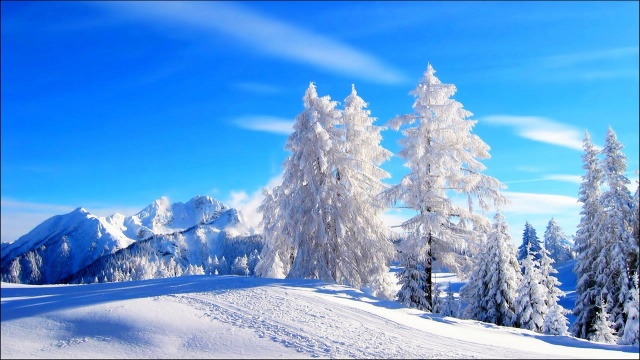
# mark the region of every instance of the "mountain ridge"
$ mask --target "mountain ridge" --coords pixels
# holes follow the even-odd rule
[[[3,281],[35,284],[55,283],[79,271],[104,256],[111,255],[140,241],[148,240],[160,236],[173,236],[201,225],[217,230],[209,232],[209,243],[219,236],[216,232],[225,231],[231,236],[251,236],[255,231],[243,223],[241,213],[208,196],[197,195],[185,203],[180,202],[170,203],[167,197],[161,197],[134,215],[127,216],[117,213],[104,217],[95,216],[81,206],[66,214],[56,215],[44,221],[29,232],[13,242],[3,246],[0,266]]]

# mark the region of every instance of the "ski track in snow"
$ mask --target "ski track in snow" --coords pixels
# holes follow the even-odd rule
[[[312,358],[537,358],[541,355],[532,353],[477,343],[471,343],[427,332],[397,323],[387,318],[353,307],[337,307],[329,300],[318,300],[317,293],[313,296],[306,296],[305,291],[290,289],[277,289],[283,293],[273,296],[274,290],[250,289],[216,293],[214,292],[171,295],[178,301],[203,311],[204,316],[212,317],[212,321],[218,321],[240,328],[253,330],[262,338],[268,338]],[[426,338],[434,345],[429,348],[424,348],[424,341],[412,341]],[[474,352],[460,352],[466,348],[472,348]],[[381,331],[390,327],[395,328],[393,332]],[[294,297],[288,295],[289,292],[296,292]]]

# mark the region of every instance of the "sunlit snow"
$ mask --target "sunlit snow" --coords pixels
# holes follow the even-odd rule
[[[8,358],[521,358],[638,358],[638,347],[602,344],[566,336],[550,336],[519,329],[437,315],[403,307],[397,302],[377,299],[353,288],[312,280],[288,280],[251,277],[194,275],[180,277],[127,282],[80,285],[27,285],[2,283],[1,294],[1,358]],[[459,288],[459,280],[451,274],[436,274],[441,286],[450,281]]]

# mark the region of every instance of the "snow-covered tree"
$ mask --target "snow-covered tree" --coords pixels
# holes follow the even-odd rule
[[[442,303],[441,310],[441,314],[444,316],[454,317],[458,315],[459,305],[455,298],[453,290],[450,281],[447,287],[446,296]]]
[[[266,240],[256,272],[260,276],[299,278],[314,278],[346,284],[356,287],[368,286],[376,292],[384,291],[381,279],[387,272],[393,249],[392,245],[385,235],[386,229],[380,217],[385,206],[377,195],[386,187],[380,180],[390,175],[378,166],[393,154],[380,146],[382,128],[373,125],[374,119],[366,108],[367,104],[357,94],[353,86],[351,94],[346,98],[344,111],[336,110],[336,103],[327,96],[319,97],[312,82],[303,97],[305,109],[297,116],[293,134],[289,137],[286,148],[292,152],[284,164],[283,182],[271,192],[265,192],[265,199],[259,209],[263,214],[263,227]]]
[[[632,233],[633,229],[631,207],[632,201],[630,192],[627,186],[630,182],[625,175],[627,167],[625,155],[621,152],[622,146],[617,140],[615,133],[609,127],[605,141],[603,167],[604,180],[607,186],[601,197],[601,207],[596,215],[597,231],[595,235],[595,240],[601,250],[594,262],[596,286],[606,295],[607,311],[613,324],[613,328],[619,336],[623,336],[625,320],[624,308],[626,303],[630,298],[630,277],[628,269],[628,260],[633,252],[637,254],[638,250]]]
[[[371,117],[367,105],[352,85],[352,93],[346,97],[342,121],[339,125],[344,131],[344,142],[335,150],[342,154],[336,156],[335,173],[336,188],[334,192],[332,221],[336,239],[328,239],[334,243],[330,246],[338,248],[335,261],[335,281],[348,284],[357,288],[366,285],[373,288],[376,293],[388,291],[387,289],[380,289],[376,286],[384,283],[379,280],[389,271],[388,264],[394,252],[392,244],[386,236],[387,228],[382,221],[381,216],[385,206],[378,195],[387,187],[380,179],[391,177],[388,173],[377,166],[391,157],[392,153],[380,145],[382,137],[380,133],[383,128],[373,125],[375,118]]]
[[[553,217],[548,224],[544,234],[544,248],[549,252],[549,256],[558,264],[565,262],[573,258],[572,254],[571,247],[567,241],[567,237]]]
[[[595,319],[592,325],[591,331],[589,336],[589,340],[596,342],[605,343],[614,343],[617,341],[618,337],[613,327],[613,322],[609,321],[609,315],[606,310],[607,307],[606,300],[601,297],[596,307],[596,314]]]
[[[236,275],[245,276],[249,276],[250,273],[248,265],[248,259],[246,255],[246,253],[244,256],[236,258],[233,263],[231,269],[232,274]]]
[[[545,303],[547,307],[548,311],[544,319],[542,332],[546,334],[557,335],[566,335],[569,321],[566,317],[568,311],[558,303],[560,297],[566,294],[558,288],[561,284],[553,274],[559,273],[553,266],[554,260],[549,254],[546,248],[541,248],[541,254],[540,265],[541,285],[545,288],[546,298]]]
[[[255,273],[256,276],[272,278],[285,278],[293,262],[295,252],[291,242],[291,235],[286,233],[291,227],[286,225],[286,221],[282,217],[281,206],[285,205],[285,189],[281,185],[273,190],[267,189],[263,191],[264,198],[257,210],[262,213],[261,224],[265,241],[260,257],[260,261],[256,264]]]
[[[639,305],[638,278],[638,273],[635,273],[632,279],[631,298],[625,305],[626,321],[623,334],[619,340],[619,344],[630,345],[634,345],[638,346],[640,341],[640,337]]]
[[[539,270],[539,264],[534,258],[534,253],[528,249],[528,255],[522,260],[521,265],[523,269],[522,279],[516,292],[517,296],[515,302],[516,323],[520,328],[527,329],[537,332],[542,332],[544,319],[548,311],[546,303],[546,290],[541,283],[541,276]]]
[[[424,270],[420,268],[421,266],[415,257],[412,253],[408,253],[401,256],[407,257],[402,261],[403,266],[401,271],[397,273],[398,283],[401,287],[396,296],[398,302],[408,307],[419,309],[417,310],[429,311],[426,295],[424,291],[426,281]]]
[[[636,184],[637,183],[632,205],[632,214],[633,236],[635,240],[635,244],[632,248],[638,249],[640,244],[640,179],[636,180]],[[635,252],[632,251],[630,255],[629,262],[630,275],[637,274],[640,272],[640,255],[637,251]],[[636,169],[636,176],[640,175],[640,174]]]
[[[521,277],[519,264],[517,260],[515,246],[513,245],[508,226],[500,212],[497,212],[494,218],[493,231],[489,234],[487,243],[488,247],[487,251],[489,263],[489,274],[487,306],[487,321],[500,325],[509,326],[513,325],[515,321],[515,305],[516,291]]]
[[[426,281],[422,292],[426,298],[427,309],[431,310],[432,299],[431,288],[431,274],[435,261],[453,271],[460,272],[460,267],[468,261],[464,251],[469,247],[467,242],[478,237],[474,232],[486,230],[489,225],[488,218],[473,211],[475,203],[483,211],[490,209],[491,205],[499,206],[507,201],[498,190],[503,186],[499,181],[481,173],[486,168],[478,159],[489,158],[489,146],[471,131],[476,122],[468,119],[472,114],[463,108],[462,104],[451,98],[457,90],[454,84],[444,84],[436,77],[433,66],[429,65],[418,85],[411,93],[415,98],[413,113],[396,117],[389,122],[390,126],[397,130],[402,126],[410,126],[402,131],[404,137],[399,141],[402,148],[398,154],[405,162],[410,171],[400,182],[385,192],[386,198],[392,203],[400,203],[417,214],[402,224],[407,234],[406,242],[410,243],[415,259],[420,262],[425,272]],[[466,197],[468,206],[458,206],[450,199],[454,195]]]
[[[571,329],[572,334],[577,337],[586,339],[590,337],[596,316],[596,305],[600,291],[596,286],[595,274],[593,264],[601,249],[595,240],[597,222],[596,216],[600,209],[600,184],[603,178],[603,174],[597,156],[598,152],[592,143],[589,133],[585,132],[583,143],[584,152],[582,156],[583,164],[582,168],[585,170],[580,187],[578,201],[582,203],[581,218],[575,238],[575,247],[577,254],[577,261],[573,270],[577,277],[576,290],[576,299],[573,313],[576,317]]]
[[[508,225],[499,211],[494,217],[493,227],[487,238],[485,249],[479,256],[474,268],[475,270],[472,276],[465,286],[477,287],[475,291],[460,290],[465,296],[469,304],[474,307],[468,310],[469,317],[475,319],[503,326],[512,326],[515,322],[515,310],[514,303],[518,286],[521,278],[519,265],[516,256],[516,250],[511,241]]]
[[[533,254],[534,260],[539,261],[541,256],[540,254],[541,248],[541,244],[536,232],[535,228],[527,221],[523,232],[523,239],[522,243],[518,248],[518,260],[521,261],[529,254],[529,252]]]
[[[470,274],[466,282],[460,289],[460,304],[458,317],[463,318],[475,319],[482,321],[486,318],[487,312],[486,301],[488,294],[488,290],[489,286],[488,281],[490,277],[488,255],[486,252],[482,251],[474,255],[472,259],[473,263]]]

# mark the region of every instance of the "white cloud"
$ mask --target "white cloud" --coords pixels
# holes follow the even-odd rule
[[[579,213],[581,206],[576,198],[569,196],[562,195],[544,194],[517,192],[511,192],[505,191],[501,193],[506,196],[511,202],[503,208],[505,213],[530,214],[543,214],[551,216],[555,214],[561,214],[567,212],[572,212]]]
[[[117,10],[125,11],[126,15],[132,15],[153,21],[190,27],[217,37],[222,33],[232,37],[254,49],[270,55],[311,65],[324,69],[381,83],[398,83],[404,81],[404,77],[401,73],[372,56],[359,50],[324,36],[251,11],[242,6],[228,2],[109,2],[102,5]]]
[[[293,132],[294,121],[284,118],[268,116],[245,116],[237,119],[233,121],[234,124],[242,128],[250,130],[266,132],[277,134],[288,135]]]
[[[556,174],[551,174],[553,175],[548,175],[541,178],[529,179],[520,180],[504,181],[503,184],[524,183],[530,182],[549,181],[559,181],[572,183],[577,184],[581,184],[582,180],[582,177],[578,175]]]
[[[543,236],[549,221],[554,218],[563,230],[567,236],[574,233],[580,220],[580,215],[581,205],[575,197],[561,195],[515,192],[504,191],[503,194],[510,200],[510,204],[506,205],[503,210],[505,218],[509,225],[510,233],[512,237],[512,242],[517,246],[522,243],[522,233],[525,222],[529,222],[536,230],[538,237],[543,241]]]
[[[244,191],[231,191],[230,198],[223,202],[232,208],[234,208],[240,211],[246,224],[254,229],[258,229],[260,221],[262,220],[262,214],[257,211],[257,209],[264,199],[263,191],[264,187],[272,189],[282,183],[282,174],[277,176],[270,179],[266,185],[255,191],[250,195]]]
[[[582,150],[582,140],[584,133],[575,128],[565,124],[559,123],[545,117],[529,116],[495,115],[491,115],[481,118],[484,122],[495,125],[501,125],[513,127],[516,133],[521,137],[536,141],[560,146],[576,150]]]

